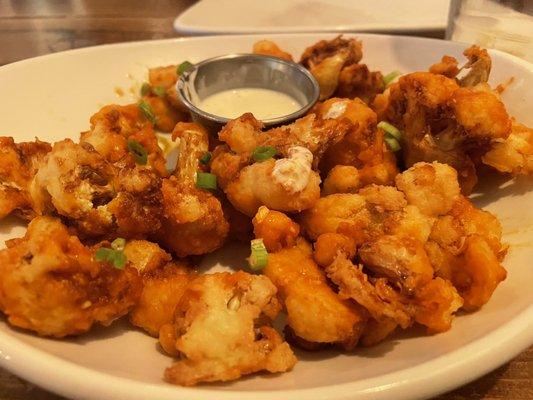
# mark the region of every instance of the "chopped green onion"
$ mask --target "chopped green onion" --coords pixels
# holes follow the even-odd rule
[[[116,238],[111,244],[112,249],[119,251],[123,251],[126,244],[126,240],[123,238]]]
[[[255,239],[251,241],[251,254],[248,260],[251,270],[258,271],[262,269],[267,265],[268,261],[268,253],[263,241],[260,237],[259,239]]]
[[[401,148],[401,147],[398,141],[394,137],[386,136],[385,135],[384,140],[391,151],[396,152],[400,150]]]
[[[212,157],[212,154],[210,152],[206,152],[200,159],[199,161],[203,164],[206,165],[209,163]]]
[[[389,123],[385,121],[382,121],[377,124],[377,127],[381,129],[391,136],[397,140],[400,140],[401,136],[401,132],[396,127]]]
[[[269,159],[273,157],[277,154],[277,151],[275,147],[271,146],[260,146],[255,148],[252,154],[253,159],[256,161],[263,161]]]
[[[393,71],[383,77],[383,80],[384,84],[386,87],[390,85],[397,77],[401,75],[401,72],[397,71]]]
[[[183,61],[177,68],[177,74],[180,75],[194,67],[194,65],[188,61]]]
[[[209,190],[216,190],[217,188],[217,176],[211,173],[197,172],[196,182],[196,186],[199,188]]]
[[[155,125],[157,121],[156,117],[154,113],[150,104],[144,101],[140,101],[138,104],[139,109],[142,111],[145,116],[151,123]]]
[[[128,139],[127,144],[128,150],[133,154],[136,163],[142,165],[146,165],[148,156],[147,152],[143,145],[141,144],[137,141],[133,139]]]
[[[141,96],[146,96],[150,93],[151,89],[151,87],[149,83],[146,82],[142,84],[140,91]]]
[[[152,92],[158,96],[161,97],[165,96],[166,90],[163,86],[157,86],[152,88]]]
[[[127,259],[123,251],[121,250],[114,250],[109,248],[101,247],[96,251],[95,256],[95,261],[104,261],[112,264],[115,268],[119,269],[123,269],[125,267]]]

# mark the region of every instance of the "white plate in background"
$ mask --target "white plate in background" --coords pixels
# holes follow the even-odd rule
[[[175,31],[183,34],[258,33],[319,32],[353,32],[357,31],[376,32],[410,32],[434,30],[444,30],[447,24],[449,0],[405,0],[399,1],[379,0],[228,0],[200,0],[177,17],[174,22]]]
[[[312,353],[298,352],[300,360],[292,372],[278,375],[257,374],[229,384],[216,384],[187,388],[169,385],[162,381],[163,371],[173,361],[157,350],[157,340],[129,327],[125,320],[107,329],[98,328],[81,337],[62,341],[42,338],[11,328],[0,317],[0,365],[27,380],[67,397],[89,400],[139,400],[144,399],[171,400],[344,400],[417,399],[435,395],[477,378],[509,360],[533,343],[533,267],[533,182],[499,182],[500,189],[492,188],[476,195],[477,204],[498,215],[504,227],[504,240],[512,245],[504,264],[509,276],[498,288],[489,303],[479,312],[457,316],[450,331],[432,337],[413,330],[372,348],[358,349],[350,354],[334,351]],[[88,129],[90,116],[102,106],[112,102],[124,104],[134,101],[134,95],[148,74],[146,68],[189,60],[193,62],[226,53],[250,51],[253,43],[266,35],[190,38],[108,45],[53,54],[0,67],[0,85],[3,95],[0,99],[0,134],[14,136],[16,141],[31,140],[36,136],[47,141],[60,140],[66,136],[77,139],[79,132]],[[394,36],[360,34],[364,47],[364,61],[373,69],[408,72],[425,69],[444,54],[460,57],[465,45],[437,40]],[[512,75],[516,80],[502,95],[510,113],[526,124],[533,125],[533,66],[512,56],[491,50],[493,61],[492,83],[506,82]],[[332,34],[286,34],[267,36],[298,58],[303,49],[321,39],[332,38]],[[233,248],[207,257],[204,264],[215,264],[220,261],[242,267],[244,261]],[[0,240],[22,235],[25,228],[13,219],[0,222]],[[117,89],[126,94],[118,98]]]

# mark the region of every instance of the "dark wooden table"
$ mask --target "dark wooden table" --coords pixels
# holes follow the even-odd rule
[[[50,0],[0,0],[0,65],[35,56],[69,49],[108,43],[139,40],[168,38],[177,36],[172,27],[173,18],[195,1],[192,0],[167,0],[163,1],[145,0],[74,0],[70,1]],[[437,400],[508,399],[533,400],[533,346],[509,363],[476,381],[450,393],[440,396]],[[4,370],[0,369],[0,400],[60,400],[58,396],[46,392],[16,377]],[[425,32],[425,36],[439,37],[443,32]]]

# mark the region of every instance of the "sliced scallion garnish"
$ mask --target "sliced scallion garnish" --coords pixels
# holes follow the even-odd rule
[[[377,124],[377,127],[381,129],[391,136],[397,140],[401,139],[401,131],[391,124],[385,121],[382,121]]]
[[[148,156],[147,151],[142,144],[141,144],[137,141],[133,139],[128,139],[127,144],[128,149],[133,155],[135,159],[135,162],[140,165],[146,165],[147,163],[147,158]]]
[[[112,264],[115,268],[119,269],[123,269],[126,265],[127,259],[123,251],[121,250],[116,250],[108,248],[102,247],[95,252],[95,261],[104,261]]]
[[[269,159],[273,157],[277,154],[277,151],[275,147],[271,146],[257,146],[252,153],[252,156],[255,161],[263,161]]]
[[[199,160],[203,165],[208,165],[212,157],[212,154],[210,152],[206,152]]]
[[[141,96],[146,96],[150,93],[151,89],[151,87],[149,83],[146,82],[142,84],[140,91]]]
[[[177,74],[180,75],[194,67],[194,66],[191,62],[187,61],[183,61],[177,68]]]
[[[158,96],[161,97],[165,96],[166,90],[163,86],[156,86],[152,88],[152,92]]]
[[[145,116],[151,123],[155,125],[157,121],[156,117],[149,103],[148,103],[143,100],[138,103],[139,108]]]
[[[251,241],[250,245],[251,249],[251,254],[248,260],[251,270],[258,271],[262,269],[267,265],[268,261],[268,252],[264,244],[263,239],[259,238],[260,239],[255,239]]]
[[[398,71],[392,71],[383,77],[383,80],[385,87],[389,86],[397,77],[401,75],[402,74]]]
[[[199,188],[209,190],[216,190],[217,188],[217,176],[211,173],[197,172],[196,181],[196,186]]]
[[[389,136],[385,136],[384,139],[385,142],[391,151],[396,152],[400,150],[402,148],[401,147],[398,141],[393,137]]]

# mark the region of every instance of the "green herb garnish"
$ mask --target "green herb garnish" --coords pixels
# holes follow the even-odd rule
[[[203,165],[208,165],[212,157],[212,154],[210,152],[206,152],[199,160]]]
[[[149,83],[146,82],[142,84],[140,91],[141,96],[147,96],[151,91],[151,87]]]
[[[138,103],[138,106],[141,111],[150,122],[154,125],[156,124],[157,120],[155,115],[150,104],[143,100]]]
[[[120,269],[124,269],[127,261],[126,255],[124,254],[123,250],[116,250],[109,248],[101,247],[96,251],[95,256],[95,261],[103,261],[112,264],[114,268]]]
[[[386,87],[390,85],[397,77],[401,75],[401,72],[397,71],[393,71],[383,77],[383,82],[385,86]]]
[[[277,154],[277,151],[275,147],[271,146],[260,146],[256,148],[255,148],[252,154],[253,159],[256,161],[263,161],[269,159],[273,157]]]
[[[152,88],[152,92],[158,96],[159,97],[164,97],[166,93],[166,89],[162,86],[156,86]]]
[[[142,144],[141,144],[137,141],[133,139],[128,139],[127,144],[128,149],[133,155],[135,159],[135,162],[140,165],[146,165],[147,163],[147,159],[148,155],[146,150]]]
[[[393,125],[385,121],[382,121],[377,124],[377,127],[381,129],[387,133],[389,135],[397,140],[401,140],[401,134],[400,130]]]
[[[196,186],[199,188],[209,190],[216,190],[217,188],[217,176],[211,173],[197,172],[196,182]]]
[[[255,239],[251,241],[250,245],[251,249],[251,254],[248,260],[251,270],[258,271],[262,269],[267,265],[268,261],[268,252],[264,244],[263,239],[259,238],[260,239]]]
[[[177,68],[177,74],[180,75],[181,75],[194,67],[194,66],[191,62],[187,61],[183,61]]]

